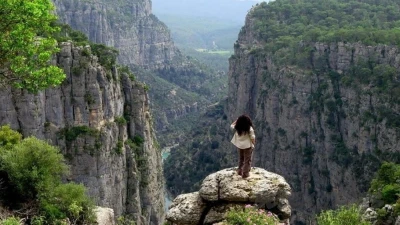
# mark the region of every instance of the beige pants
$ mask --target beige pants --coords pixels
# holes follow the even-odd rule
[[[237,173],[243,177],[247,177],[249,176],[249,172],[251,168],[251,165],[253,148],[249,148],[247,149],[238,149],[239,157],[239,164],[238,168]]]

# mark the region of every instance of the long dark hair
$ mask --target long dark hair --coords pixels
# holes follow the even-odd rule
[[[254,126],[253,125],[251,119],[246,115],[242,115],[237,119],[234,129],[235,127],[235,129],[239,135],[240,136],[248,134],[250,131],[250,127]]]

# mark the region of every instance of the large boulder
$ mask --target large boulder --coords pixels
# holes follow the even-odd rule
[[[169,209],[166,219],[176,225],[211,224],[215,224],[223,220],[227,211],[234,206],[244,206],[248,204],[254,205],[260,208],[268,210],[279,216],[280,220],[286,220],[290,218],[291,214],[291,208],[287,199],[291,193],[291,189],[289,185],[282,176],[272,173],[260,168],[253,167],[250,172],[250,176],[245,179],[235,173],[237,168],[228,168],[209,175],[204,179],[199,192],[181,195],[175,199]]]
[[[201,198],[197,191],[193,193],[179,195],[177,198],[176,197],[170,207],[166,217],[167,220],[175,224],[184,225],[191,225],[198,224],[201,219],[202,214],[206,206],[206,204]]]

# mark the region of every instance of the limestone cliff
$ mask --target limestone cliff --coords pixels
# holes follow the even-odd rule
[[[168,28],[151,13],[151,0],[135,0],[131,1],[125,0],[114,1],[96,0],[54,0],[57,13],[61,22],[69,24],[72,28],[84,32],[92,42],[101,43],[114,47],[119,50],[118,62],[129,66],[136,74],[140,80],[150,85],[150,96],[155,114],[158,131],[164,130],[169,123],[194,112],[220,97],[227,90],[223,84],[226,80],[226,76],[219,75],[205,68],[196,61],[183,56],[174,45]],[[144,68],[148,73],[135,72]],[[166,94],[174,91],[179,93],[175,95]],[[171,102],[171,104],[162,104],[166,102]],[[191,107],[190,111],[185,109]]]
[[[358,43],[298,43],[307,49],[303,65],[293,65],[284,61],[279,61],[278,53],[264,51],[265,40],[259,38],[255,28],[255,20],[249,15],[236,43],[234,56],[230,59],[228,117],[232,120],[242,113],[248,113],[254,120],[257,137],[257,145],[255,151],[255,165],[282,174],[293,187],[293,196],[291,200],[296,219],[304,221],[315,212],[358,200],[368,188],[370,179],[382,160],[399,161],[399,121],[398,75],[400,68],[400,53],[398,48],[384,45],[368,46]]]
[[[49,89],[34,95],[24,91],[7,88],[1,90],[0,124],[10,124],[12,128],[19,130],[25,136],[33,135],[39,138],[49,140],[50,143],[59,147],[71,166],[71,175],[66,179],[85,184],[88,188],[89,194],[94,198],[97,205],[114,209],[116,216],[127,214],[135,219],[138,224],[150,224],[157,225],[162,223],[164,214],[163,178],[160,152],[155,145],[148,98],[143,84],[130,80],[126,74],[119,73],[115,67],[111,70],[107,70],[97,62],[97,57],[90,54],[90,46],[78,47],[70,42],[61,43],[61,51],[54,61],[67,73],[67,78],[60,87]]]

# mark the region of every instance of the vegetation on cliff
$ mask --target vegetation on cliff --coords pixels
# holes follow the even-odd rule
[[[63,156],[57,148],[48,144],[47,142],[31,137],[23,139],[18,132],[11,130],[9,126],[3,126],[0,129],[0,187],[1,191],[0,195],[0,201],[3,206],[8,208],[15,213],[15,216],[30,220],[32,224],[58,224],[67,218],[74,224],[83,224],[94,221],[94,217],[93,211],[94,207],[93,201],[85,194],[86,190],[84,186],[80,184],[68,183],[62,183],[62,178],[68,174],[68,168]]]
[[[24,0],[4,0],[0,6],[0,41],[0,84],[5,85],[12,85],[18,88],[24,88],[32,92],[36,92],[45,88],[58,85],[65,79],[65,74],[61,69],[51,64],[52,55],[58,52],[57,43],[53,36],[58,29],[51,24],[58,18],[51,12],[54,8],[50,0],[34,0],[30,1]]]
[[[302,0],[298,1],[288,0],[281,0],[268,3],[264,2],[251,10],[248,16],[256,21],[254,23],[254,30],[257,34],[256,38],[266,43],[266,47],[275,51],[281,48],[293,45],[298,45],[298,41],[313,42],[361,42],[367,45],[386,44],[400,45],[400,15],[399,2],[394,0],[384,0],[380,1],[368,0],[363,0],[359,1],[353,0],[325,0],[323,5],[319,0]]]

